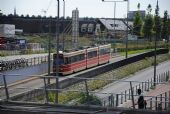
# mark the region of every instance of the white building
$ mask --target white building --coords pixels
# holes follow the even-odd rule
[[[10,37],[14,38],[15,36],[15,25],[9,24],[0,24],[0,35],[4,37],[10,38]]]
[[[117,36],[121,37],[125,37],[127,30],[127,26],[126,22],[127,24],[126,20],[121,20],[107,19],[99,19],[100,23],[103,25],[105,30],[107,30],[108,33],[112,36],[118,37]],[[133,26],[133,22],[129,21],[128,24],[129,27],[128,28],[129,31],[132,26]]]

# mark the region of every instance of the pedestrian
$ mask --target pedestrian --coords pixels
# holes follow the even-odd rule
[[[157,110],[158,109],[160,112],[162,109],[161,102],[160,104],[159,102]]]
[[[147,106],[146,100],[145,102],[144,97],[141,93],[141,89],[137,89],[139,90],[137,92],[139,96],[138,99],[137,103],[138,105],[138,109],[146,109],[146,104]]]

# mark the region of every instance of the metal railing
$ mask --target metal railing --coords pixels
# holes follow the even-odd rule
[[[4,71],[16,69],[27,67],[36,65],[48,62],[48,56],[39,56],[41,57],[36,57],[27,59],[23,58],[19,59],[16,59],[8,61],[1,60],[0,63],[0,71]],[[52,58],[51,56],[50,58]]]
[[[127,90],[125,90],[118,94],[112,94],[108,96],[103,99],[102,99],[104,107],[105,106],[117,106],[122,105],[122,104],[127,102],[132,99],[131,89],[130,88]],[[154,105],[156,110],[158,107],[159,102],[161,106],[161,107],[165,107],[162,109],[166,110],[169,105],[166,104],[170,102],[170,99],[169,101],[170,96],[168,96],[168,92],[166,93],[161,94],[158,96],[144,96],[147,101],[147,105],[148,103],[147,108],[150,109],[154,109],[153,107]],[[138,88],[139,90],[140,88],[143,93],[146,92],[147,92],[154,89],[155,88],[154,85],[153,78],[151,78],[151,79],[144,82],[137,82],[140,84],[136,84],[136,85],[132,87],[133,95],[135,98],[136,100],[138,96],[137,92]],[[164,84],[169,80],[170,76],[170,71],[167,71],[163,73],[156,76],[156,85],[160,84]],[[160,98],[160,100],[158,103],[158,98]],[[154,103],[154,101],[151,100],[153,100],[156,99]],[[132,107],[132,104],[129,106]],[[164,104],[164,106],[161,105]],[[163,96],[164,94],[164,98]],[[107,101],[107,105],[106,103]]]
[[[131,105],[132,96],[133,96],[135,100],[138,96],[137,93],[137,89],[141,88],[142,92],[146,92],[152,89],[154,89],[154,83],[159,84],[166,84],[170,77],[170,71],[167,71],[163,73],[156,76],[156,82],[153,82],[153,79],[148,80],[144,82],[137,81],[126,81],[114,79],[102,79],[102,80],[109,80],[118,81],[126,83],[130,83],[133,82],[134,85],[136,82],[136,85],[131,88],[133,89],[124,90],[123,92],[119,93],[106,93],[94,91],[89,91],[87,81],[84,86],[85,88],[84,90],[80,90],[72,89],[72,90],[65,88],[63,89],[49,88],[47,82],[47,78],[53,78],[55,81],[56,76],[37,76],[42,79],[43,79],[42,82],[43,83],[42,87],[36,88],[20,87],[15,88],[17,89],[24,89],[28,91],[26,92],[31,94],[22,93],[27,100],[25,101],[29,101],[32,98],[37,97],[37,95],[43,97],[43,103],[51,103],[51,101],[49,99],[49,92],[53,92],[55,93],[57,91],[61,93],[62,92],[81,92],[86,94],[87,95],[104,95],[104,97],[100,98],[101,104],[102,106],[113,107],[121,107],[126,101],[129,105],[130,103],[129,107],[133,107]],[[144,96],[145,100],[146,98],[147,105],[147,109],[158,110],[167,110],[170,106],[170,91],[163,93],[157,96]],[[0,74],[3,79],[3,84],[5,85],[1,85],[1,90],[4,89],[3,91],[5,92],[5,98],[4,100],[10,101],[12,96],[10,96],[9,92],[9,88],[6,82],[6,77],[4,74]],[[80,79],[85,81],[88,80],[101,80],[101,79],[102,78],[90,78],[70,77],[70,79]],[[71,100],[69,103],[73,103]],[[131,93],[133,90],[133,94]]]

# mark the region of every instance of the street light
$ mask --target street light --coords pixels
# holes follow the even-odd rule
[[[128,18],[129,14],[128,16],[129,12],[129,0],[125,0],[123,1],[127,1],[127,32],[126,45],[126,56],[124,57],[128,58]]]
[[[114,38],[116,36],[115,33],[116,33],[115,30],[115,21],[116,9],[116,2],[123,2],[121,1],[106,1],[102,0],[102,2],[114,2]]]
[[[127,2],[127,30],[126,35],[127,33],[126,44],[126,53],[125,57],[128,58],[128,20],[129,6],[129,0],[117,1],[108,1],[102,0],[102,2],[114,2],[114,34],[115,32],[115,21],[116,7],[116,2]]]
[[[60,6],[60,2],[61,1],[57,0],[58,5],[56,6],[58,6],[57,10],[58,8],[57,13],[56,27],[56,35],[57,47],[56,52],[57,50],[57,54],[56,61],[57,59],[56,70],[56,88],[55,101],[56,105],[58,102],[58,96],[59,82],[59,78],[58,80],[59,76],[58,78],[59,74],[59,14]]]
[[[49,33],[48,46],[48,76],[50,76],[50,74],[51,68],[50,70],[51,64],[51,19],[50,17],[49,24]],[[50,84],[50,78],[48,78],[48,84]]]
[[[157,45],[158,33],[156,31],[155,44],[154,57],[154,86],[156,86],[156,49]],[[157,28],[158,27],[160,26],[158,25],[156,25],[156,30]],[[157,7],[158,5],[158,0],[157,1]]]
[[[63,50],[64,52],[65,44],[65,39],[64,36],[65,38],[64,31],[64,26],[65,14],[65,0],[63,0],[63,36],[62,34],[63,38]]]

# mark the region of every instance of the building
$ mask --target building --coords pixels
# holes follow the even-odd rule
[[[89,24],[82,24],[81,27],[81,33],[86,33],[87,31],[87,25]]]
[[[94,30],[94,24],[88,24],[88,28],[87,32],[90,34],[93,34]]]
[[[136,14],[138,11],[129,11],[128,15],[128,19],[133,20],[135,18]],[[144,19],[146,14],[145,10],[141,10],[138,12],[140,12],[142,19]]]
[[[15,36],[15,25],[11,24],[0,24],[0,32],[1,36],[9,38],[13,37],[12,38],[16,37]]]
[[[108,37],[119,38],[124,38],[126,34],[127,29],[127,25],[125,20],[121,19],[123,20],[119,19],[120,20],[116,19],[117,20],[111,19],[99,19],[99,23],[101,24],[101,31],[105,31],[108,33],[106,34],[110,36]],[[130,20],[128,23],[129,24],[128,28],[130,28],[127,30],[131,30],[130,29],[133,24]]]

